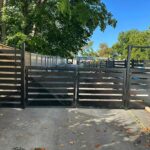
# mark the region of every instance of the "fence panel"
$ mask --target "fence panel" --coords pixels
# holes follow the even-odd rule
[[[117,69],[103,68],[99,69],[93,68],[79,68],[78,79],[78,93],[77,98],[78,96],[78,102],[80,103],[85,102],[83,103],[94,102],[98,102],[100,103],[105,101],[106,102],[115,102],[117,101],[121,103],[119,104],[123,104],[124,103],[125,89],[126,70],[126,69],[121,68]]]
[[[132,102],[144,102],[142,101],[149,103],[150,105],[150,69],[138,68],[140,69],[131,69],[130,72],[131,73],[130,76],[130,89],[129,93],[130,105],[131,103]]]
[[[23,85],[23,81],[22,83],[23,77],[22,75],[23,71],[23,64],[22,64],[24,52],[20,50],[14,49],[0,49],[0,106],[16,105],[20,105],[23,101],[23,97],[22,93],[24,92]]]
[[[75,70],[70,68],[64,68],[48,67],[50,68],[44,67],[35,67],[31,66],[26,68],[26,80],[27,94],[26,96],[28,104],[33,105],[57,105],[64,105],[68,104],[69,105],[73,104],[75,95]]]

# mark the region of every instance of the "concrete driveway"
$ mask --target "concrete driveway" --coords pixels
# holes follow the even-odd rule
[[[140,129],[142,125],[149,127],[150,125],[150,115],[143,110],[135,110],[131,112],[125,110],[117,109],[119,110],[109,109],[80,109],[58,108],[28,108],[24,110],[18,109],[0,109],[0,150],[32,150],[37,147],[46,148],[46,150],[150,150],[150,134],[141,133],[141,129]],[[138,115],[140,120],[140,115],[145,117],[143,118],[142,123],[138,122]]]

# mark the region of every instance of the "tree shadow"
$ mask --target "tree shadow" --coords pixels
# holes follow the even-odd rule
[[[68,121],[64,124],[58,120],[57,125],[59,126],[56,135],[55,133],[56,149],[59,150],[71,150],[69,149],[76,150],[83,150],[81,149],[92,150],[96,149],[103,150],[121,150],[119,149],[125,150],[129,149],[130,150],[148,150],[150,147],[150,135],[140,131],[140,129],[132,119],[128,120],[124,119],[124,116],[119,115],[115,113],[112,113],[111,110],[106,110],[104,114],[95,114],[93,115],[90,110],[89,112],[87,109],[86,113],[83,111],[72,110],[74,111],[69,112],[69,117]]]

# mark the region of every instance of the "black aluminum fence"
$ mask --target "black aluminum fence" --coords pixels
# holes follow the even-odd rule
[[[138,69],[131,69],[130,72],[130,78],[128,82],[129,82],[129,88],[127,93],[128,95],[128,99],[130,103],[129,104],[130,106],[132,102],[139,102],[144,101],[148,103],[150,103],[150,69],[145,69],[142,68]]]
[[[75,99],[75,70],[70,68],[59,68],[53,67],[49,68],[45,67],[33,67],[31,66],[26,68],[26,95],[27,103],[31,105],[40,105],[38,104],[45,105],[69,105],[73,104],[73,103]]]
[[[115,60],[103,60],[99,61],[96,61],[98,62],[94,61],[88,62],[89,61],[85,62],[87,61],[81,62],[79,64],[79,66],[82,66],[88,68],[127,68],[127,60],[121,60],[123,61]],[[130,67],[133,68],[146,67],[150,67],[150,60],[131,60],[130,63]]]
[[[22,51],[14,49],[0,49],[0,106],[10,105],[13,106],[21,105],[22,103],[22,107],[24,104],[24,74],[24,53],[23,49]]]
[[[77,66],[73,66],[72,68],[65,66],[66,67],[61,67],[58,65],[54,67],[38,66],[25,66],[25,54],[24,50],[7,49],[7,50],[0,49],[0,106],[7,106],[5,105],[13,106],[20,105],[24,107],[27,105],[71,105],[79,106],[86,105],[92,106],[92,103],[96,103],[96,105],[111,106],[110,100],[112,102],[118,102],[120,106],[130,106],[134,102],[136,103],[149,102],[146,104],[150,105],[150,61],[129,61],[130,69],[126,68],[127,62],[125,61],[118,61],[106,62],[107,66],[99,67]]]
[[[123,106],[125,102],[125,95],[126,69],[102,69],[74,68],[50,67],[52,68],[42,67],[33,67],[31,66],[26,68],[26,94],[27,104],[32,105],[69,105],[79,105],[81,106],[86,104],[89,105],[96,103],[100,106],[100,105],[104,105],[105,102],[110,105],[110,102],[119,102]]]
[[[126,71],[125,69],[111,68],[103,68],[99,69],[95,68],[91,69],[92,68],[79,68],[78,73],[78,86],[77,84],[78,92],[78,100],[80,104],[89,105],[96,103],[94,104],[101,106],[108,106],[113,104],[118,103],[123,106],[125,103],[125,95],[126,75]]]

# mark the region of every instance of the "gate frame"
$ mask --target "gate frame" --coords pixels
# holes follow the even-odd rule
[[[25,98],[26,94],[26,89],[25,85],[26,87],[25,80],[25,74],[26,76],[25,71],[25,43],[22,44],[21,53],[21,107],[24,109],[25,108],[27,104],[26,103],[26,96]]]
[[[131,78],[130,80],[131,74],[131,70],[130,72],[131,67],[130,66],[131,56],[132,50],[133,48],[148,49],[150,48],[150,46],[141,46],[129,45],[128,48],[127,62],[126,73],[126,89],[125,98],[126,96],[125,100],[126,98],[125,104],[125,108],[128,109],[129,108],[130,100],[130,84]]]

